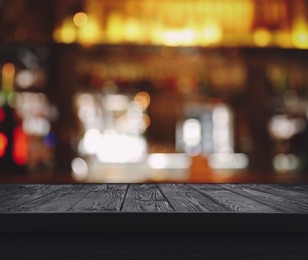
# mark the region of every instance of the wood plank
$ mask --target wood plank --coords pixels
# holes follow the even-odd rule
[[[274,184],[273,186],[276,188],[280,188],[285,189],[292,190],[292,192],[297,192],[305,196],[307,196],[308,194],[308,184],[302,184],[298,185],[290,184]]]
[[[230,208],[233,212],[244,213],[278,213],[278,210],[263,204],[259,202],[254,200],[229,191],[222,188],[216,185],[210,184],[201,184],[199,185],[190,185],[193,189],[198,190],[224,207]]]
[[[22,192],[27,190],[36,189],[37,189],[37,185],[33,185],[15,184],[1,184],[0,187],[0,198],[6,196],[13,195],[11,194]]]
[[[83,199],[72,207],[70,211],[77,212],[104,212],[106,211],[119,212],[122,204],[124,200],[125,195],[128,185],[107,184],[105,185],[99,185],[95,190],[91,192]]]
[[[50,201],[49,202],[42,205],[42,203],[38,208],[37,206],[37,211],[42,212],[65,212],[70,211],[73,206],[79,202],[84,198],[97,187],[96,185],[86,184],[82,184],[84,185],[77,184],[79,185],[72,185],[68,188],[68,192],[66,191],[62,193],[59,192],[57,198],[56,196]]]
[[[0,211],[2,212],[4,211],[9,212],[21,210],[21,206],[23,206],[28,203],[31,202],[48,194],[52,194],[56,189],[60,189],[60,187],[56,188],[55,186],[45,185],[32,185],[28,186],[28,185],[23,188],[13,192],[13,193],[9,194],[9,191],[7,191],[7,195],[5,196],[0,197]]]
[[[184,184],[159,184],[158,187],[165,196],[174,209],[178,212],[226,212],[231,211],[227,208],[225,208],[219,204],[200,193],[195,190]]]
[[[126,212],[142,212],[146,211],[151,212],[171,212],[175,211],[157,187],[156,185],[152,184],[141,184],[143,185],[135,184],[130,184],[122,207],[121,211]]]
[[[250,185],[238,184],[222,184],[218,186],[235,193],[254,200],[266,205],[267,205],[280,211],[280,212],[293,213],[307,213],[308,211],[308,206],[290,199],[284,197],[273,195],[269,192],[261,191],[250,188]]]
[[[300,192],[294,189],[292,185],[288,187],[283,187],[279,185],[275,184],[249,184],[249,187],[252,189],[258,190],[262,192],[266,192],[276,196],[291,200],[295,203],[299,203],[304,205],[308,205],[308,190],[306,194],[302,191]]]
[[[34,185],[31,190],[28,190],[23,193],[15,193],[11,196],[5,197],[5,203],[2,203],[4,209],[0,212],[31,212],[31,208],[35,205],[40,205],[45,203],[52,199],[56,194],[60,192],[67,191],[71,185]],[[23,186],[28,186],[27,184]]]
[[[40,213],[55,212],[65,212],[69,210],[73,206],[85,197],[89,192],[93,191],[94,186],[87,184],[81,185],[72,184],[68,185],[49,185],[51,189],[55,189],[47,194],[46,194],[28,202],[22,205],[16,210],[19,212],[26,212],[28,213],[33,212],[37,213],[42,212]]]

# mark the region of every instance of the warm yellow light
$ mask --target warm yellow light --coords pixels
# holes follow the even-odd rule
[[[73,18],[73,20],[74,24],[78,27],[82,27],[82,26],[86,25],[87,21],[88,21],[88,17],[86,13],[82,12],[79,12],[75,14]]]
[[[76,37],[76,33],[74,29],[69,27],[64,27],[66,28],[62,28],[61,33],[61,38],[62,42],[69,44],[69,43],[73,43],[75,41]]]
[[[136,19],[132,18],[131,18],[127,20],[125,24],[125,39],[128,41],[132,42],[136,42],[140,41],[142,37],[142,33],[141,30],[140,25]]]
[[[295,48],[308,48],[308,27],[305,20],[303,19],[298,19],[295,23],[293,28],[292,37],[292,42]]]
[[[183,29],[181,33],[182,37],[183,37],[182,39],[182,43],[185,45],[194,45],[192,44],[196,43],[195,31],[192,29],[186,28],[188,29]]]
[[[290,33],[286,32],[281,32],[283,33],[277,33],[277,35],[275,37],[275,44],[276,44],[282,48],[288,48],[292,45],[291,42],[291,37]]]
[[[77,40],[82,43],[98,43],[105,41],[115,45],[127,42],[146,44],[156,44],[170,46],[205,46],[218,44],[229,45],[253,45],[261,47],[271,46],[304,48],[308,48],[308,27],[304,14],[297,12],[293,20],[292,33],[288,29],[283,27],[275,29],[275,33],[265,28],[254,30],[253,23],[257,9],[256,2],[252,0],[236,0],[232,1],[222,0],[189,0],[177,1],[167,0],[156,7],[156,0],[137,1],[133,0],[127,1],[124,7],[111,6],[92,0],[84,6],[88,12],[77,12],[70,18],[72,24],[68,26],[65,22],[59,29],[54,31],[54,41],[70,43]],[[96,26],[89,18],[96,14]],[[277,7],[277,13],[283,12],[279,8]],[[20,29],[21,39],[24,33]],[[281,20],[285,14],[281,13]],[[278,21],[276,15],[273,19]]]
[[[233,3],[232,4],[231,10],[228,11],[232,14],[232,22],[234,27],[232,28],[238,33],[247,33],[250,31],[253,24],[253,21],[255,17],[254,13],[256,12],[255,7],[257,3],[253,0],[239,0],[235,1],[228,1]],[[223,19],[224,15],[222,12],[220,19]]]
[[[193,30],[184,28],[182,29],[166,31],[161,35],[161,39],[163,44],[169,46],[179,46],[183,45],[185,46],[190,45],[194,45],[196,42],[195,36],[195,32]]]
[[[72,43],[76,40],[77,32],[76,34],[76,29],[73,23],[71,18],[66,18],[64,21],[60,31],[60,38],[63,43],[68,43],[66,44]]]
[[[303,31],[301,32],[295,32],[292,36],[293,43],[295,47],[300,48],[308,48],[308,32]]]
[[[255,31],[253,35],[253,40],[255,44],[256,45],[260,47],[264,47],[269,46],[272,40],[272,36],[270,32],[267,29],[261,28]]]
[[[90,16],[88,16],[88,20],[86,24],[80,28],[79,27],[78,37],[80,42],[82,43],[89,44],[96,43],[100,42],[101,31],[98,20],[97,21],[96,17]]]
[[[206,25],[204,28],[202,35],[202,43],[205,45],[215,44],[221,42],[222,38],[223,38],[223,34],[221,26],[219,26],[219,24],[213,22],[213,23],[206,24]]]
[[[123,41],[124,31],[125,24],[122,16],[120,13],[114,12],[109,15],[107,19],[107,37],[109,42],[114,43],[118,43],[122,41]]]
[[[180,45],[181,41],[182,38],[180,33],[177,31],[165,31],[162,38],[163,44],[170,46],[176,46]]]

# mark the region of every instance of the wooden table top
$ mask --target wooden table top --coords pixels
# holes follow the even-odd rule
[[[92,231],[96,230],[105,231],[136,231],[140,230],[161,231],[167,230],[222,231],[308,231],[308,185],[272,184],[67,184],[55,185],[33,184],[1,184],[0,189],[0,231],[29,231],[78,230]]]

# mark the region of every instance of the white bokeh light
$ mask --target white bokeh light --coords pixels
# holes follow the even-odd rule
[[[188,119],[184,122],[183,129],[183,135],[184,143],[188,146],[196,146],[200,144],[201,140],[201,122],[196,119],[194,119],[190,118],[192,119]]]
[[[84,136],[83,141],[83,149],[85,153],[90,154],[96,154],[99,149],[99,147],[101,140],[102,136],[100,131],[96,129],[89,129],[91,130],[87,130]]]
[[[284,172],[293,171],[298,169],[300,165],[300,162],[298,158],[293,154],[285,154],[279,153],[281,154],[278,154],[274,157],[273,162],[274,169],[278,172]]]
[[[83,181],[88,176],[89,170],[87,162],[84,159],[80,158],[74,158],[71,164],[72,172],[72,174],[75,179],[79,181]]]
[[[132,136],[110,132],[105,132],[102,136],[98,145],[99,147],[97,154],[97,159],[103,163],[128,163],[137,162],[143,159],[146,154],[146,148],[147,146],[145,141],[142,137],[136,136]]]

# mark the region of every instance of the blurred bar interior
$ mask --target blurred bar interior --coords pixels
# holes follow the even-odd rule
[[[307,182],[308,176],[308,1],[304,0],[110,0],[0,0],[0,182],[277,182]]]

